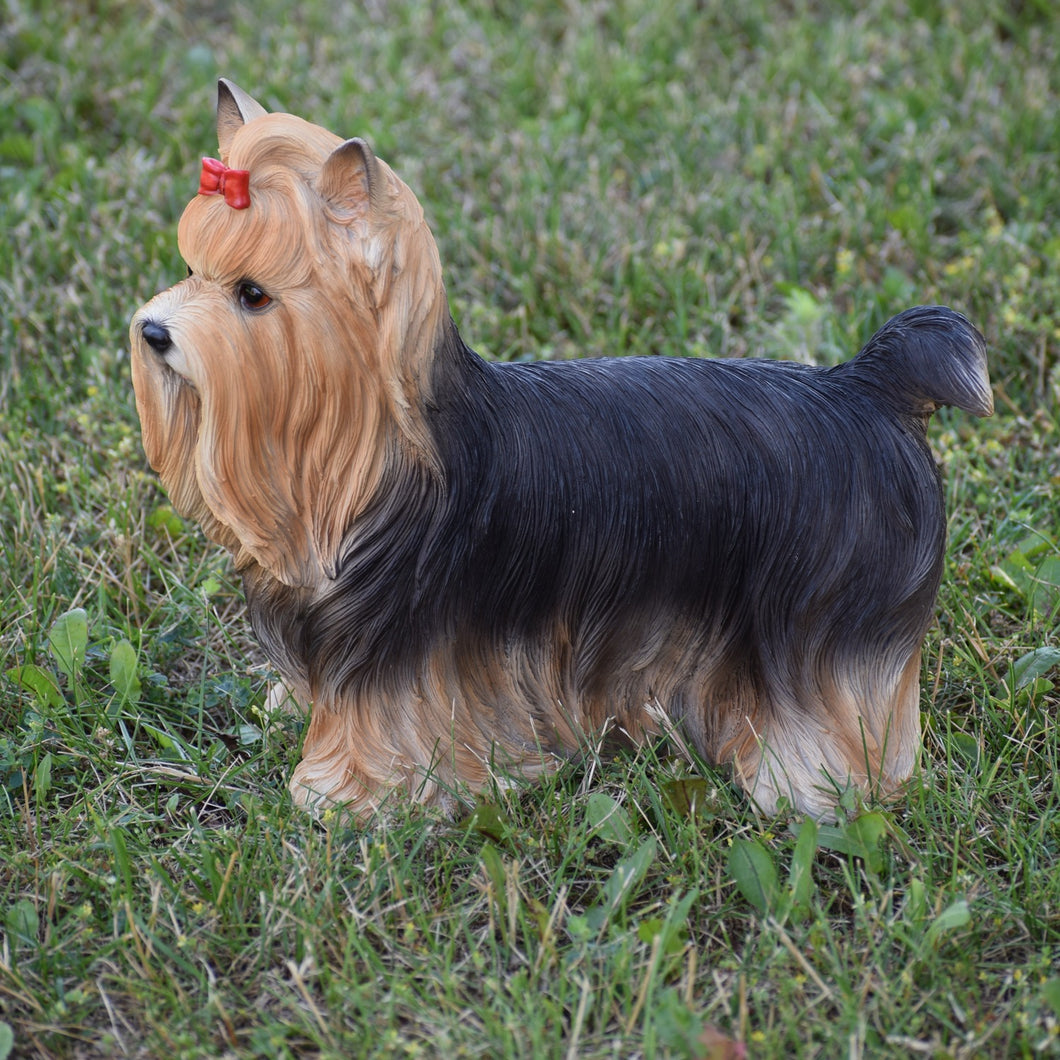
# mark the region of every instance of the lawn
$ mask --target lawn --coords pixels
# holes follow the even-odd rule
[[[870,1057],[1028,1057],[1060,1054],[1060,58],[1060,14],[1048,0],[844,3],[703,0],[370,2],[59,1],[47,6],[4,0],[0,9],[0,945],[0,1060],[10,1057]],[[950,536],[943,585],[923,661],[923,763],[907,793],[887,806],[849,804],[839,825],[757,817],[727,778],[668,742],[609,760],[589,752],[538,786],[488,792],[451,820],[401,805],[367,830],[311,820],[291,806],[285,782],[299,756],[300,720],[264,712],[270,671],[243,618],[241,591],[226,555],[173,513],[142,452],[130,381],[127,321],[144,299],[185,275],[174,233],[204,154],[214,154],[217,76],[229,76],[265,103],[370,141],[421,198],[439,242],[454,315],[469,342],[496,359],[652,354],[785,357],[831,363],[850,356],[884,319],[914,303],[943,302],[967,314],[987,336],[997,410],[990,421],[944,411],[930,433],[945,479]]]

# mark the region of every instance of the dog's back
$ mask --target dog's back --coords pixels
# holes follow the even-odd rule
[[[991,408],[982,338],[955,312],[929,307],[909,311],[885,325],[852,362],[826,369],[781,362],[639,358],[497,365],[462,355],[449,388],[436,384],[435,437],[447,475],[447,495],[432,519],[432,534],[418,544],[418,601],[429,595],[435,569],[462,586],[469,610],[459,623],[521,635],[557,619],[580,629],[606,600],[628,610],[629,602],[714,620],[731,607],[762,609],[759,625],[780,620],[777,611],[810,609],[809,600],[788,600],[798,586],[818,600],[833,593],[832,581],[887,585],[900,597],[903,575],[919,585],[941,546],[942,512],[937,476],[925,436],[926,418],[937,406],[953,404],[983,416]],[[453,566],[456,539],[465,563]]]

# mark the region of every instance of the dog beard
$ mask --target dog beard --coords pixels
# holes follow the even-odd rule
[[[943,307],[917,307],[890,320],[849,363],[827,369],[769,361],[630,358],[525,364],[487,363],[464,345],[450,317],[436,248],[414,195],[361,140],[345,141],[290,115],[269,115],[235,86],[221,82],[217,123],[223,164],[249,175],[249,207],[234,207],[217,195],[198,195],[182,217],[178,241],[194,275],[141,308],[132,323],[133,377],[147,454],[179,508],[230,550],[243,577],[252,624],[289,688],[312,712],[291,792],[305,806],[340,804],[364,819],[396,788],[438,804],[501,773],[532,776],[606,728],[635,740],[673,726],[710,762],[729,765],[757,805],[827,815],[847,785],[886,795],[912,775],[919,743],[919,650],[931,618],[944,560],[945,516],[940,479],[925,436],[930,414],[945,404],[986,416],[992,409],[982,336],[961,316]]]

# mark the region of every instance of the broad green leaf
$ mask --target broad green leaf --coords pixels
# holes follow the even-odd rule
[[[823,824],[819,826],[819,844],[823,849],[830,850],[837,853],[849,855],[861,855],[860,845],[854,838],[849,835],[845,826]]]
[[[657,847],[655,838],[649,835],[630,856],[618,862],[604,887],[604,906],[609,913],[623,906],[634,889],[647,873],[656,855]]]
[[[980,764],[981,752],[979,741],[974,735],[962,732],[954,732],[949,737],[948,743],[951,750],[957,754],[974,772],[978,770]]]
[[[485,872],[498,894],[503,897],[506,887],[506,873],[501,856],[495,847],[488,842],[483,845],[480,854]]]
[[[596,906],[583,915],[577,914],[570,915],[567,920],[567,930],[571,938],[584,942],[592,938],[597,932],[600,926],[598,922],[594,924],[594,918],[588,914],[598,912]]]
[[[757,840],[738,838],[733,840],[728,855],[728,871],[741,894],[760,915],[767,915],[776,907],[779,891],[779,882],[776,868],[770,852]]]
[[[464,822],[465,827],[497,842],[502,842],[511,830],[509,819],[500,806],[495,803],[482,801],[476,804],[473,811]]]
[[[666,956],[674,956],[683,950],[688,938],[687,921],[690,909],[699,896],[699,889],[693,889],[689,894],[676,901],[670,900],[666,918],[654,917],[645,919],[638,925],[637,932],[638,938],[643,942],[650,945],[659,939],[659,951]]]
[[[60,671],[72,682],[79,673],[83,664],[87,647],[88,635],[87,612],[81,608],[74,608],[59,616],[53,624],[49,633],[49,641],[51,652]]]
[[[222,584],[218,578],[214,575],[210,575],[205,578],[201,584],[202,590],[207,597],[211,597],[217,594],[222,589]]]
[[[968,903],[965,899],[958,899],[941,911],[927,928],[926,939],[929,944],[936,944],[943,935],[967,925],[971,919]]]
[[[862,814],[850,822],[839,825],[820,825],[818,831],[818,840],[821,847],[841,853],[861,858],[872,872],[879,872],[883,866],[883,855],[880,844],[884,836],[888,834],[889,828],[887,821],[881,814],[874,812]]]
[[[1036,611],[1045,615],[1055,609],[1060,599],[1060,555],[1056,555],[1056,544],[1038,533],[1022,539],[1013,550],[990,570],[995,580],[1014,591]]]
[[[617,800],[603,792],[593,792],[588,798],[586,812],[593,833],[602,840],[625,846],[633,841],[634,835],[629,815]]]
[[[184,525],[181,519],[169,505],[162,505],[151,512],[147,519],[147,525],[153,529],[166,531],[171,537],[178,537],[184,530]]]
[[[664,801],[675,812],[684,817],[708,820],[715,816],[712,796],[714,789],[705,778],[695,777],[686,777],[668,781],[662,785],[661,791]]]
[[[881,842],[888,832],[888,825],[886,820],[880,813],[870,812],[857,816],[848,826],[851,832],[858,837],[866,851],[865,857],[870,866],[875,871],[882,869],[882,853],[880,847]]]
[[[27,899],[21,899],[13,904],[8,910],[5,919],[7,930],[13,935],[22,941],[28,943],[37,943],[39,928],[39,917],[34,903]]]
[[[190,756],[186,747],[182,741],[158,727],[142,721],[142,727],[155,741],[162,751],[170,753],[183,761],[190,761]]]
[[[109,665],[110,681],[118,693],[123,704],[134,704],[138,701],[141,690],[141,684],[138,674],[138,665],[136,651],[128,640],[123,639],[115,643],[110,652]]]
[[[51,787],[51,780],[53,757],[51,753],[47,752],[40,759],[34,772],[34,792],[38,801],[42,801],[46,798]]]
[[[912,926],[919,927],[927,915],[927,896],[925,884],[919,879],[912,879],[909,884],[905,903],[903,909],[903,916]]]
[[[508,903],[507,880],[507,873],[501,856],[497,849],[487,841],[483,846],[480,853],[484,872],[491,885],[492,899],[496,906],[498,921],[502,932],[506,933]]]
[[[991,573],[995,580],[1017,593],[1028,600],[1034,589],[1033,579],[1036,555],[1046,546],[1041,537],[1036,535],[1021,540],[1016,547],[991,568]]]
[[[1060,1017],[1060,975],[1049,978],[1042,986],[1042,994],[1043,998],[1050,1007],[1058,1020]]]
[[[261,741],[263,733],[259,726],[248,723],[244,723],[238,727],[238,735],[240,746],[245,747],[253,746]]]
[[[55,708],[62,706],[64,702],[63,696],[52,673],[34,664],[30,664],[20,667],[13,668],[7,671],[7,676],[36,697],[39,704],[43,706]]]
[[[1033,587],[1030,600],[1033,609],[1042,614],[1050,614],[1055,610],[1060,600],[1060,555],[1051,555],[1044,559],[1035,569],[1033,575]]]
[[[653,917],[641,921],[637,927],[637,935],[640,940],[646,944],[650,944],[665,930],[665,923],[661,918]]]
[[[6,1060],[11,1055],[14,1045],[14,1033],[12,1027],[6,1022],[0,1019],[0,1060]]]
[[[1060,648],[1044,646],[1032,651],[1022,656],[1012,664],[1012,672],[1016,689],[1021,689],[1032,683],[1060,664]]]
[[[126,897],[132,893],[133,867],[126,843],[124,830],[118,827],[110,829],[110,836],[111,846],[114,857],[114,865],[124,884]]]
[[[800,825],[789,871],[788,885],[792,910],[803,913],[808,910],[814,890],[812,868],[818,847],[818,830],[816,822],[808,816]]]
[[[810,326],[820,320],[826,313],[827,307],[823,306],[810,291],[796,285],[786,285],[784,292],[784,298],[786,313],[791,322],[802,327]]]

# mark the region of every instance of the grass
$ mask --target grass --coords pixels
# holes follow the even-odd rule
[[[1060,603],[1060,225],[1060,21],[1048,2],[774,4],[628,0],[618,4],[401,3],[55,2],[50,9],[4,0],[0,22],[0,800],[0,1058],[126,1056],[732,1057],[890,1057],[1025,1057],[1060,1054],[1060,759],[1057,614]],[[317,826],[291,809],[284,785],[298,754],[298,723],[262,713],[269,671],[249,635],[228,560],[172,514],[141,452],[129,378],[126,321],[141,301],[182,275],[174,228],[203,154],[213,153],[213,81],[222,73],[266,102],[369,140],[421,196],[439,238],[454,312],[468,340],[498,358],[650,353],[846,358],[889,315],[914,302],[948,302],[974,318],[989,339],[998,414],[986,423],[943,413],[931,434],[945,472],[951,538],[944,583],[924,657],[924,769],[895,806],[857,808],[833,828],[757,818],[722,777],[667,745],[603,763],[592,754],[535,788],[489,794],[454,822],[403,807],[365,832]]]

